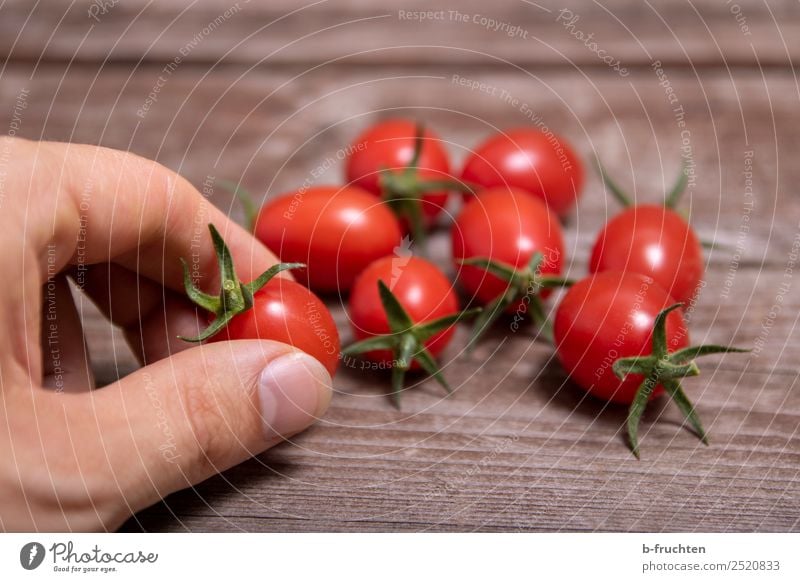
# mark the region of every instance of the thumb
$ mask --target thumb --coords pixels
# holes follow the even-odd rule
[[[117,516],[120,524],[130,511],[138,511],[170,493],[199,482],[238,463],[305,429],[325,412],[331,399],[331,379],[323,365],[309,355],[277,342],[248,340],[213,343],[190,349],[145,367],[114,384],[91,394],[95,401],[90,433],[97,427],[98,435],[89,435],[83,442],[97,443],[97,455],[103,454],[119,486],[123,515]]]

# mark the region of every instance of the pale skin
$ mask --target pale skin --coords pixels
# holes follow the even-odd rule
[[[183,296],[180,257],[185,257],[202,276],[202,287],[215,288],[216,259],[205,225],[213,222],[230,246],[241,280],[250,280],[277,262],[273,255],[177,174],[155,163],[127,153],[90,146],[0,138],[0,268],[0,459],[0,531],[114,531],[132,514],[170,494],[231,467],[307,428],[329,405],[332,379],[318,362],[282,343],[248,340],[193,346],[177,339],[178,334],[195,335],[205,322]],[[77,311],[66,277],[71,277],[114,324],[120,327],[144,367],[112,384],[96,390]]]

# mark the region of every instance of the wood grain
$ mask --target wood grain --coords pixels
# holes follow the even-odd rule
[[[449,399],[422,377],[404,396],[403,412],[394,411],[385,395],[386,377],[344,366],[337,376],[334,404],[323,422],[291,441],[136,516],[125,530],[230,531],[800,531],[800,419],[797,252],[800,229],[800,166],[792,161],[800,146],[797,77],[791,63],[799,47],[787,40],[799,24],[793,3],[739,2],[754,33],[745,39],[726,6],[675,1],[648,4],[575,2],[570,5],[612,55],[618,52],[632,68],[626,77],[616,73],[534,6],[502,2],[491,16],[528,26],[542,50],[454,23],[405,26],[396,17],[397,10],[423,8],[421,0],[381,7],[354,0],[340,3],[323,2],[262,32],[260,27],[292,9],[290,2],[248,3],[248,18],[231,18],[168,74],[149,110],[140,113],[168,61],[201,26],[230,4],[199,1],[170,27],[169,20],[191,3],[155,3],[136,17],[144,3],[122,2],[94,25],[85,22],[87,3],[54,2],[23,27],[30,3],[8,1],[0,11],[0,50],[8,55],[0,86],[0,127],[9,126],[20,91],[27,90],[19,132],[27,137],[80,141],[135,151],[178,170],[198,185],[209,179],[235,179],[267,198],[303,183],[328,157],[334,160],[318,182],[339,183],[342,169],[336,151],[373,119],[404,113],[427,121],[440,132],[457,162],[492,128],[531,123],[529,110],[571,141],[588,165],[597,156],[641,200],[657,201],[676,175],[687,133],[696,179],[684,204],[699,232],[728,246],[708,253],[707,284],[690,317],[694,340],[760,347],[748,358],[708,358],[701,376],[685,383],[713,437],[707,448],[681,427],[678,411],[664,401],[646,413],[642,462],[633,461],[620,433],[625,411],[587,398],[563,376],[548,345],[532,340],[533,329],[509,334],[502,323],[470,357],[462,353],[466,330],[461,329],[444,359],[445,372],[457,390]],[[566,220],[572,277],[585,274],[588,249],[598,229],[616,209],[591,171],[580,209]],[[137,366],[118,334],[84,303],[84,319],[98,377],[107,383]],[[442,228],[432,240],[433,257],[449,271],[447,233]],[[215,188],[211,201],[241,218],[228,193]],[[345,340],[350,338],[341,301],[328,298]],[[752,152],[752,197],[745,192],[748,152]],[[393,10],[395,17],[348,24],[352,20]],[[654,57],[670,65],[662,78],[649,66]],[[461,12],[487,12],[484,3],[465,2]],[[467,89],[457,78],[484,83],[484,91]],[[682,106],[686,128],[679,127],[674,107]],[[457,49],[408,47],[433,42]],[[290,43],[325,26],[332,30]],[[540,2],[552,12],[562,4]],[[678,98],[670,104],[667,84]]]
[[[488,4],[482,0],[438,3],[434,5],[424,0],[391,0],[377,3],[366,0],[334,0],[300,3],[289,0],[268,1],[194,0],[101,2],[57,0],[33,4],[26,0],[5,0],[0,21],[0,53],[13,55],[20,60],[167,62],[180,55],[187,61],[206,63],[314,64],[329,59],[364,65],[411,63],[498,63],[505,60],[520,64],[565,67],[605,67],[600,57],[586,46],[593,41],[626,67],[648,66],[654,60],[682,66],[781,66],[800,57],[800,48],[795,41],[800,31],[800,12],[793,1],[740,0],[735,3],[676,0],[637,2],[607,0],[601,3],[582,0],[515,0]],[[88,13],[92,4],[113,4],[113,8],[93,19]],[[422,21],[407,15],[427,11],[441,13]]]

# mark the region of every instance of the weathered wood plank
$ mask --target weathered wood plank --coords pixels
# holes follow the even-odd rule
[[[800,57],[800,46],[794,41],[800,32],[800,11],[792,1],[687,2],[680,0],[643,3],[611,0],[600,3],[546,0],[487,3],[481,0],[431,4],[423,0],[393,0],[376,4],[367,0],[323,1],[303,5],[287,0],[260,2],[221,0],[150,2],[139,0],[50,1],[36,4],[23,0],[7,0],[0,11],[0,54],[28,60],[133,61],[169,62],[178,55],[190,61],[285,64],[316,63],[327,58],[362,64],[413,63],[493,63],[504,60],[530,65],[604,67],[603,57],[624,67],[648,66],[653,60],[694,66],[785,65]],[[417,20],[419,12],[434,12],[426,20]]]
[[[689,71],[668,71],[665,79],[648,70],[622,80],[612,73],[526,72],[515,69],[433,68],[420,75],[413,67],[387,67],[379,74],[358,69],[285,70],[264,75],[260,70],[232,67],[207,73],[204,69],[184,67],[167,76],[154,101],[147,101],[162,72],[159,67],[105,70],[101,67],[40,67],[31,80],[28,68],[11,66],[0,89],[0,127],[10,125],[18,97],[25,90],[25,108],[20,110],[20,135],[89,142],[135,151],[180,171],[200,187],[209,177],[239,179],[252,190],[270,196],[298,187],[316,173],[316,184],[341,182],[343,164],[336,154],[368,123],[379,116],[412,115],[427,122],[441,133],[457,162],[492,128],[524,124],[540,119],[570,140],[590,167],[595,156],[601,158],[610,171],[641,200],[656,201],[673,182],[682,155],[688,155],[696,176],[685,203],[702,237],[716,238],[740,252],[710,252],[711,263],[730,268],[733,258],[751,267],[784,266],[799,226],[800,200],[793,188],[799,179],[797,165],[779,161],[778,153],[798,150],[800,138],[794,128],[800,117],[796,106],[800,91],[793,73],[744,71],[709,73],[699,77]],[[570,218],[570,254],[582,260],[597,229],[617,207],[599,192],[602,188],[591,169],[579,214]],[[239,213],[228,194],[217,190],[211,195],[218,206]],[[458,79],[484,84],[484,91],[468,89]],[[673,92],[664,92],[664,79]]]
[[[658,423],[647,424],[647,458],[637,464],[628,457],[617,432],[623,411],[602,412],[599,403],[586,401],[574,408],[575,393],[553,398],[535,382],[511,412],[493,406],[495,397],[511,387],[497,386],[468,416],[450,401],[423,412],[410,403],[407,413],[411,418],[398,423],[398,413],[387,412],[370,420],[396,424],[389,426],[353,428],[364,421],[361,414],[335,406],[325,423],[306,434],[302,442],[282,447],[204,484],[199,493],[210,507],[201,506],[192,492],[172,497],[170,505],[187,527],[203,529],[208,523],[199,517],[220,515],[212,522],[221,529],[236,527],[266,531],[323,529],[350,530],[572,530],[785,530],[797,526],[798,508],[797,395],[786,407],[795,412],[724,411],[728,430],[713,423],[714,444],[706,449],[677,427],[678,417],[666,406]],[[167,520],[162,509],[154,509],[139,518],[152,527],[180,527],[177,520]],[[732,374],[718,379],[731,387],[720,401],[743,387]],[[764,435],[769,421],[782,423],[784,434]],[[705,399],[700,412],[713,416],[714,403],[706,408]],[[348,426],[346,437],[340,425]]]
[[[708,284],[691,317],[694,339],[762,346],[757,354],[741,360],[709,358],[702,377],[686,381],[713,436],[708,449],[680,427],[680,416],[667,404],[649,411],[644,424],[643,462],[632,460],[619,433],[625,411],[587,399],[564,378],[546,345],[531,342],[525,330],[504,339],[502,326],[469,357],[457,357],[465,339],[465,329],[445,356],[446,372],[458,390],[446,400],[432,382],[423,382],[405,396],[403,413],[394,411],[385,396],[385,377],[344,367],[337,377],[334,406],[321,424],[286,444],[139,515],[144,529],[300,531],[519,530],[641,530],[786,531],[800,528],[800,405],[797,327],[800,300],[790,267],[800,219],[800,166],[786,162],[786,153],[798,150],[798,87],[790,71],[708,71],[700,77],[689,71],[668,70],[668,80],[684,109],[697,181],[691,192],[692,219],[705,236],[715,234],[740,249],[710,254]],[[181,171],[199,186],[210,176],[240,179],[250,188],[273,195],[298,185],[373,118],[395,112],[416,115],[437,127],[458,160],[490,127],[516,125],[528,120],[520,104],[454,83],[452,74],[483,82],[529,104],[550,126],[568,137],[587,160],[596,152],[624,184],[637,184],[637,197],[655,200],[672,180],[683,145],[674,110],[656,73],[645,69],[622,79],[610,72],[524,71],[467,67],[386,67],[379,74],[359,68],[310,71],[288,67],[267,73],[233,65],[209,73],[201,66],[182,66],[170,75],[149,112],[136,116],[162,70],[159,66],[101,68],[89,65],[72,68],[53,64],[40,67],[32,77],[27,66],[11,65],[3,75],[0,127],[10,125],[21,88],[28,90],[18,124],[20,135],[91,142],[136,151]],[[603,196],[598,180],[591,174],[583,202],[567,226],[576,277],[584,273],[589,244],[604,220],[617,208]],[[86,318],[99,376],[107,381],[136,367],[129,353],[95,315]],[[434,256],[446,263],[446,232],[433,240]],[[753,197],[745,194],[746,155],[752,153]],[[340,181],[341,164],[335,162],[320,178],[325,183]],[[232,208],[230,196],[216,190],[211,199],[222,208]],[[332,302],[338,323],[346,321],[340,305]],[[789,280],[791,291],[778,300],[780,285]]]

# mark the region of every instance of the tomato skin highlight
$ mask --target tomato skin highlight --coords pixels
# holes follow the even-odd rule
[[[354,187],[329,187],[325,186],[289,193],[273,200],[264,205],[258,215],[255,226],[255,236],[285,262],[303,262],[308,268],[293,273],[297,279],[316,291],[324,293],[349,290],[359,273],[369,264],[380,257],[391,255],[402,239],[400,224],[386,205],[364,190]]]
[[[570,146],[559,136],[552,135],[552,140],[538,128],[518,128],[503,132],[499,132],[477,146],[466,161],[461,174],[461,180],[487,188],[503,186],[523,189],[543,200],[554,213],[562,215],[568,212],[575,206],[584,185],[584,170],[581,162]]]
[[[635,272],[651,277],[672,295],[679,302],[688,303],[692,301],[700,285],[704,271],[704,263],[702,247],[692,228],[678,213],[663,206],[653,205],[638,205],[626,209],[610,220],[599,234],[594,246],[589,264],[590,272],[594,273],[609,270],[621,270]]]
[[[617,379],[611,367],[618,358],[651,354],[653,325],[659,312],[675,303],[674,299],[651,278],[635,273],[616,271],[605,271],[582,280],[570,288],[557,308],[554,324],[554,334],[558,358],[572,379],[591,395],[612,402],[630,404],[644,378],[640,375],[630,375],[623,380]],[[672,352],[689,346],[689,334],[680,309],[667,315],[666,327],[668,351]],[[654,389],[651,399],[663,394],[663,388],[660,384]]]
[[[390,333],[390,327],[378,291],[378,280],[383,280],[415,323],[427,322],[459,312],[458,299],[449,280],[434,264],[417,257],[402,257],[392,256],[377,260],[361,273],[352,289],[348,307],[353,334],[358,340]],[[438,356],[450,342],[455,332],[454,325],[428,339],[424,345],[434,357]],[[389,350],[375,350],[362,355],[370,361],[391,365],[394,356]],[[413,361],[411,369],[418,369],[419,365]]]
[[[349,183],[360,187],[378,197],[383,195],[380,180],[381,171],[388,170],[394,173],[401,173],[412,161],[417,131],[417,123],[404,119],[390,119],[368,127],[352,144],[346,167],[346,178]],[[422,135],[424,140],[418,164],[418,177],[423,180],[436,180],[451,179],[448,154],[439,136],[426,127]],[[449,195],[447,189],[423,193],[421,206],[426,225],[430,226],[446,205]]]
[[[564,248],[562,228],[556,216],[549,211],[545,203],[518,189],[499,187],[481,191],[479,196],[467,203],[457,218],[451,232],[452,255],[459,281],[465,290],[484,304],[488,304],[507,289],[508,283],[480,268],[459,264],[460,260],[476,257],[485,257],[519,268],[527,266],[536,251],[541,252],[544,257],[540,270],[541,275],[557,275],[561,273],[564,260]],[[521,301],[512,305],[508,309],[511,313],[520,307]],[[539,294],[544,299],[552,290],[542,289]]]
[[[337,329],[329,311],[322,301],[304,286],[286,278],[276,277],[253,295],[253,308],[235,316],[211,341],[221,341],[247,339],[272,340],[288,344],[314,357],[323,364],[332,377],[335,373],[340,357],[340,342]]]

